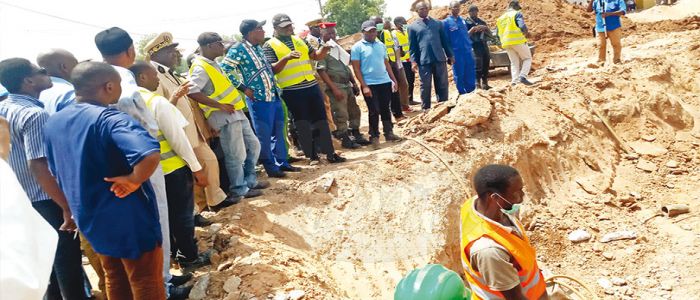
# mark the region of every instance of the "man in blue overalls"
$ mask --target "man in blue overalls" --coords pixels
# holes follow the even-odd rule
[[[476,87],[476,74],[475,63],[472,50],[472,46],[466,25],[465,20],[459,16],[461,6],[459,1],[452,1],[450,4],[451,14],[443,21],[445,30],[453,50],[455,59],[453,66],[453,78],[457,86],[457,89],[460,95],[474,91]]]

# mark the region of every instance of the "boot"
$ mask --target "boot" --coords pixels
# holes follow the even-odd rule
[[[359,129],[351,129],[350,132],[354,140],[354,142],[360,145],[365,146],[371,144],[371,142],[366,139],[365,138],[360,132]]]
[[[341,145],[343,148],[350,149],[356,149],[360,147],[361,147],[361,145],[352,140],[347,132],[346,132],[341,135]]]
[[[402,140],[404,139],[396,135],[392,132],[391,132],[384,134],[385,140],[385,141],[390,142],[397,142]]]

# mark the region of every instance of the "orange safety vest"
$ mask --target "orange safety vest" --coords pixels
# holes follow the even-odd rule
[[[523,227],[515,218],[511,218],[522,234],[521,238],[486,220],[478,214],[474,208],[474,202],[478,197],[474,197],[465,201],[461,208],[460,242],[462,263],[466,277],[472,291],[472,299],[505,299],[501,292],[492,290],[487,286],[481,273],[473,269],[470,260],[470,246],[481,237],[488,237],[506,249],[515,260],[514,265],[518,273],[523,294],[529,299],[539,299],[546,291],[545,282],[537,264],[535,250],[531,245]]]

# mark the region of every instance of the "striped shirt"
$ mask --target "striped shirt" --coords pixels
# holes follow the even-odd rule
[[[266,42],[263,46],[263,50],[267,61],[271,64],[277,63],[279,60],[275,51],[269,43],[270,42]],[[317,80],[313,79],[315,80],[309,81],[305,80],[300,83],[290,86],[282,89],[284,90],[295,90],[304,89],[313,86],[317,84]],[[293,51],[297,50],[294,45],[291,36],[285,37],[276,37],[281,41],[290,49]],[[310,55],[316,49],[306,40],[304,40],[309,50],[308,54]]]
[[[43,127],[50,115],[44,110],[44,104],[37,99],[30,96],[15,94],[10,94],[8,98],[0,103],[0,116],[6,118],[9,124],[10,130],[10,138],[11,146],[9,158],[9,163],[23,188],[32,202],[50,200],[50,198],[42,189],[30,171],[28,161],[46,157],[46,151],[44,142]]]

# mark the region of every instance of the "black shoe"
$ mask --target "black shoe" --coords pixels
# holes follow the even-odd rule
[[[361,147],[361,145],[356,143],[352,140],[350,138],[348,134],[346,133],[342,136],[341,141],[342,141],[341,144],[342,147],[348,149],[356,149]]]
[[[266,181],[258,181],[256,185],[252,188],[257,190],[264,189],[268,188],[270,186],[270,182]]]
[[[169,289],[169,294],[170,296],[166,299],[171,300],[184,300],[188,298],[190,292],[193,287],[194,286],[188,286],[180,287],[174,286],[170,286]]]
[[[194,220],[195,227],[206,227],[212,224],[212,222],[207,219],[200,214],[196,214],[198,215],[195,215]]]
[[[379,143],[379,137],[370,137],[370,142],[372,146],[373,149],[376,150],[380,148]]]
[[[389,133],[384,135],[385,137],[385,141],[390,142],[396,142],[401,141],[404,139],[398,136],[393,133]]]
[[[192,279],[194,274],[190,273],[183,273],[185,274],[180,276],[176,275],[172,275],[171,280],[170,278],[169,283],[173,285],[175,287],[180,286],[186,283]]]
[[[346,161],[346,159],[342,157],[335,153],[327,155],[327,158],[328,162],[333,164],[336,163],[341,163]]]
[[[241,197],[236,195],[231,194],[233,195],[226,196],[228,197],[220,203],[216,205],[211,207],[212,212],[213,211],[218,211],[224,208],[237,204],[241,201]]]
[[[534,84],[528,80],[524,77],[520,77],[519,82],[525,85],[530,86]]]
[[[289,163],[298,162],[302,160],[302,159],[297,157],[291,156],[290,155],[287,159],[287,160]]]
[[[249,191],[242,197],[247,198],[252,198],[257,197],[263,195],[263,192],[259,190],[253,189],[249,189]]]
[[[490,90],[492,87],[485,83],[484,83],[482,87],[483,90]]]
[[[273,178],[282,178],[286,177],[286,174],[281,169],[278,171],[273,171],[267,172],[268,177]]]
[[[290,166],[292,165],[286,166],[284,165],[279,167],[280,171],[289,172],[301,172],[302,170],[302,168],[298,167]]]
[[[354,140],[354,142],[360,145],[365,146],[371,144],[371,142],[366,139],[365,138],[360,132],[359,129],[353,129],[352,131],[351,129],[351,134]]]
[[[189,273],[196,269],[206,266],[210,265],[211,263],[210,261],[211,251],[207,251],[199,254],[195,260],[189,261],[185,261],[184,258],[178,259],[178,263],[183,270],[183,272]]]
[[[418,105],[422,104],[421,102],[411,101],[410,100],[409,105]]]

